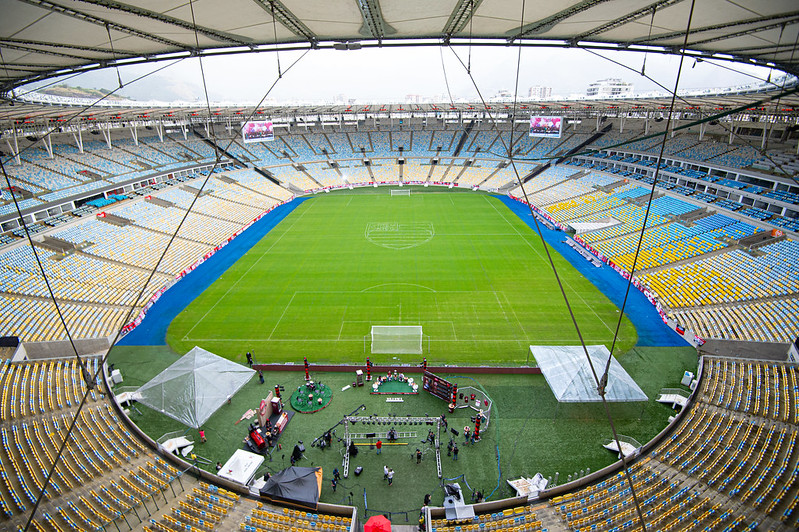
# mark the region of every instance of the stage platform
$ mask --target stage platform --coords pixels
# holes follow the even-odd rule
[[[329,405],[332,400],[332,390],[327,385],[311,381],[302,385],[291,395],[290,402],[292,408],[299,413],[312,413],[320,411]]]
[[[381,383],[375,382],[372,383],[372,387],[371,394],[378,395],[407,395],[418,394],[418,386],[414,387],[415,383],[410,380],[405,381],[389,380]]]

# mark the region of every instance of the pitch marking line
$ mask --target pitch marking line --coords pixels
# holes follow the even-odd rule
[[[390,286],[395,284],[398,285],[419,286],[438,294],[492,294],[497,291],[491,290],[433,290],[423,285],[417,285],[409,283],[386,283],[385,285]],[[353,294],[364,293],[374,288],[374,286],[361,290],[299,290],[294,293],[298,294]],[[425,293],[419,290],[389,290],[384,292],[377,291],[376,293],[386,294],[405,293],[412,293],[414,294]],[[385,286],[383,285],[375,285],[378,286]]]
[[[271,340],[272,336],[284,317],[288,309],[291,305],[297,293],[298,292],[294,292],[294,293],[289,301],[285,306],[283,311],[280,317],[270,333],[269,337],[267,337],[267,341]]]
[[[588,305],[584,298],[565,280],[561,279],[561,281],[572,293],[578,297],[585,307],[589,309],[597,318],[612,334],[615,332],[595,311],[592,306]],[[486,200],[503,219],[507,223],[513,228],[519,236],[539,257],[543,261],[547,263],[546,257],[541,254],[537,249],[532,246],[528,239],[524,237],[496,207],[492,202],[488,201],[487,197],[483,196]]]
[[[328,338],[276,339],[267,340],[263,338],[191,338],[190,341],[199,342],[223,342],[227,343],[231,342],[266,343],[285,342],[302,343],[306,342],[317,343],[321,342],[334,343],[338,341],[351,342],[363,342],[363,336],[357,337],[345,337],[339,340],[334,335]],[[489,343],[511,343],[518,346],[519,340],[504,337],[500,338],[475,338],[467,340],[430,338],[430,343],[441,343],[466,342],[474,344]],[[548,345],[574,345],[570,344],[557,343],[564,341],[559,337],[554,337],[550,339],[543,337],[537,340],[544,342]],[[595,339],[587,339],[586,342],[597,343],[601,343],[603,340]]]
[[[225,299],[228,295],[239,283],[243,279],[247,276],[250,272],[271,250],[294,226],[312,207],[315,202],[310,202],[311,204],[297,217],[289,228],[281,234],[257,260],[248,268],[208,310],[183,337],[183,341],[188,341],[190,340],[189,336],[193,331],[217,306],[221,301]]]
[[[431,240],[435,235],[435,230],[434,225],[430,222],[368,222],[364,232],[364,236],[369,242],[388,249],[403,250],[421,245]]]
[[[344,320],[341,327],[342,331],[345,324],[369,324],[371,330],[371,325],[393,325],[397,324],[408,325],[416,325],[423,326],[426,324],[431,324],[438,323],[449,324],[452,330],[453,339],[430,340],[433,341],[458,341],[456,330],[454,325],[454,321],[450,320],[411,320],[411,321],[399,319],[388,319],[380,320],[377,322],[369,320]],[[339,340],[341,340],[341,331],[339,334]]]
[[[368,292],[374,289],[383,287],[392,286],[413,286],[421,288],[433,293],[438,293],[438,291],[424,285],[417,284],[411,283],[384,283],[376,285],[360,290],[360,293]],[[413,293],[417,291],[405,290],[407,291],[392,291],[389,293]]]

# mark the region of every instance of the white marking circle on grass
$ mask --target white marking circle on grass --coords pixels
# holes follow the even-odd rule
[[[369,222],[365,230],[365,236],[367,240],[379,246],[391,249],[402,250],[418,246],[431,240],[435,234],[434,227],[431,222]]]

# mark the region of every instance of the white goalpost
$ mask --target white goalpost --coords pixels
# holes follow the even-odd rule
[[[423,337],[422,326],[372,326],[371,331],[371,352],[377,354],[423,354]]]
[[[390,196],[409,196],[412,194],[411,193],[410,189],[391,189],[390,192]]]

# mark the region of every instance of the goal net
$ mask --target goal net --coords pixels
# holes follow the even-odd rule
[[[410,189],[391,189],[390,192],[390,196],[409,196],[412,194],[411,193]]]
[[[423,350],[422,343],[423,339],[422,326],[372,326],[371,331],[371,352],[377,354],[422,354]]]

